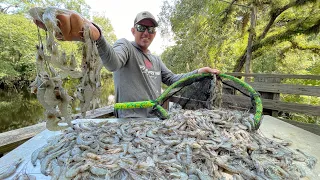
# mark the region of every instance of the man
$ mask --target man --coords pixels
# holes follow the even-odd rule
[[[138,14],[134,20],[134,24],[131,30],[135,40],[131,42],[125,39],[121,39],[115,42],[113,46],[107,43],[98,26],[94,24],[74,13],[70,15],[58,15],[59,22],[58,26],[60,27],[63,36],[57,35],[57,39],[64,40],[82,40],[82,30],[84,22],[90,23],[91,37],[97,44],[100,56],[104,65],[109,71],[113,72],[116,96],[116,102],[130,102],[150,100],[156,99],[161,93],[161,82],[167,85],[170,85],[182,78],[197,73],[212,73],[219,74],[218,70],[207,67],[201,68],[185,74],[174,74],[167,68],[158,56],[152,55],[148,49],[156,35],[156,28],[158,25],[157,21],[151,13],[147,11],[143,11]],[[116,116],[121,118],[126,117],[155,117],[150,112],[151,109],[131,109],[129,110],[120,110],[116,112]],[[45,29],[45,26],[40,22],[35,19],[35,23],[40,27]]]

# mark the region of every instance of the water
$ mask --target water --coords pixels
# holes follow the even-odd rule
[[[37,99],[35,94],[31,94],[29,89],[26,88],[18,90],[9,90],[5,91],[0,89],[0,133],[20,128],[33,125],[44,121],[44,109]],[[102,84],[99,108],[108,104],[108,96],[114,93],[114,88],[112,78],[103,79]],[[75,82],[67,82],[64,86],[67,90],[71,96],[75,86]],[[79,101],[77,100],[72,103],[73,113],[79,113]]]
[[[43,109],[35,97],[35,95],[29,94],[26,89],[19,91],[14,90],[6,91],[0,90],[0,120],[1,124],[0,129],[0,133],[3,132],[32,125],[37,123],[43,114]]]

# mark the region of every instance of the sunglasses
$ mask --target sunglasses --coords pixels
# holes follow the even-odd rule
[[[138,32],[145,32],[146,29],[148,29],[148,33],[150,34],[154,34],[156,32],[155,27],[150,26],[146,26],[138,24],[135,26]]]

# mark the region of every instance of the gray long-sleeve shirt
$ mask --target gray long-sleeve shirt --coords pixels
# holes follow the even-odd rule
[[[145,54],[135,42],[130,42],[125,39],[120,39],[114,43],[113,47],[108,44],[102,35],[97,41],[98,51],[104,65],[107,69],[113,73],[116,97],[116,102],[130,102],[150,100],[154,100],[161,95],[161,81],[167,85],[170,85],[182,78],[189,75],[197,73],[197,70],[184,74],[174,74],[168,69],[158,56],[153,55],[149,53]],[[128,117],[156,117],[152,114],[150,114],[150,108],[148,109],[139,109],[119,110],[115,112],[117,116],[121,118]]]

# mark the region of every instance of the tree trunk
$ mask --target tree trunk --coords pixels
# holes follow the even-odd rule
[[[253,3],[252,5],[251,10],[251,15],[250,26],[248,42],[247,50],[246,63],[245,73],[248,74],[250,73],[250,65],[252,57],[252,48],[253,40],[255,35],[256,17],[256,7]],[[250,77],[245,77],[245,81],[248,82],[250,82]]]

